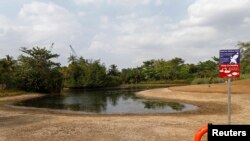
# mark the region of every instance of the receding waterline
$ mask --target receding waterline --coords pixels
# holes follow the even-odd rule
[[[193,105],[184,103],[172,102],[168,102],[156,100],[150,100],[136,97],[134,93],[140,90],[136,89],[115,89],[111,90],[74,90],[65,92],[61,95],[55,96],[47,96],[28,100],[19,102],[14,105],[20,106],[40,108],[58,109],[63,110],[74,111],[78,111],[86,113],[101,114],[152,114],[157,113],[155,114],[166,113],[172,113],[188,111],[197,109],[197,107]]]

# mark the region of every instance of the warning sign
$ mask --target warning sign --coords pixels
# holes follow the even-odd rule
[[[231,49],[233,50],[220,50],[220,59],[219,70],[219,74],[220,78],[239,78],[240,76],[240,50],[236,49]]]

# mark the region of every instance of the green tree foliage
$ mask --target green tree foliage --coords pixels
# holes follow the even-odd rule
[[[101,87],[106,86],[106,81],[105,81],[107,77],[106,76],[106,68],[102,63],[101,65],[100,60],[97,60],[93,61],[89,61],[89,64],[87,68],[88,68],[86,72],[86,86],[89,87]]]
[[[116,65],[111,65],[108,71],[106,69],[105,65],[100,63],[100,60],[87,60],[82,57],[79,58],[79,59],[75,56],[70,55],[69,60],[69,64],[66,70],[63,70],[65,83],[63,84],[67,87],[73,88],[94,87],[95,87],[116,86],[121,84],[120,73]]]
[[[132,69],[128,68],[126,69],[122,69],[121,74],[121,78],[123,82],[123,83],[128,84],[129,84],[133,81],[131,81],[132,77]]]
[[[61,92],[62,84],[66,87],[76,88],[89,87],[98,87],[117,86],[123,83],[128,84],[135,84],[143,82],[149,83],[152,82],[176,82],[180,80],[189,81],[196,80],[196,83],[206,83],[212,79],[215,80],[218,78],[218,72],[219,58],[214,56],[210,60],[202,61],[196,64],[188,64],[181,58],[175,58],[168,60],[161,59],[144,61],[142,65],[134,68],[130,68],[122,69],[120,72],[115,64],[110,65],[108,69],[98,60],[93,60],[85,59],[82,57],[77,57],[75,53],[68,58],[69,65],[64,67],[60,67],[60,64],[51,60],[58,57],[58,54],[54,54],[44,48],[34,47],[31,49],[21,48],[22,55],[16,60],[8,55],[4,58],[0,59],[0,89],[3,85],[7,88],[15,88],[28,91],[43,92]],[[250,74],[250,42],[238,42],[238,46],[241,52],[241,74]]]
[[[11,88],[15,87],[16,83],[15,85],[16,76],[16,72],[15,74],[17,67],[17,61],[13,59],[14,58],[8,55],[6,55],[6,58],[0,59],[0,84],[6,86],[6,88]]]
[[[135,84],[139,83],[144,80],[145,80],[144,77],[145,79],[145,74],[143,74],[143,70],[144,71],[141,67],[136,67],[138,68],[134,68],[122,69],[121,76],[121,80],[122,78],[123,83],[130,84]]]
[[[17,73],[19,77],[19,86],[22,90],[38,92],[49,93],[60,92],[60,91],[62,87],[62,76],[59,70],[60,68],[60,64],[52,61],[53,58],[56,58],[60,55],[56,54],[52,54],[51,51],[46,50],[45,48],[33,47],[32,49],[22,48],[21,47],[21,51],[25,54],[19,56],[19,57],[18,61],[19,65]]]
[[[65,85],[69,87],[82,87],[86,84],[85,83],[83,79],[85,79],[86,71],[88,65],[86,60],[82,58],[79,59],[75,56],[71,55],[68,59],[70,64],[69,65],[66,69],[65,74]]]
[[[141,66],[142,70],[143,75],[144,73],[144,78],[146,81],[155,80],[154,77],[155,79],[155,73],[156,75],[154,67],[155,66],[155,62],[157,61],[153,60],[150,60],[148,61],[143,62],[143,65]]]
[[[160,81],[161,82],[170,82],[168,81],[176,82],[177,80],[188,81],[189,81],[195,78],[208,78],[208,79],[217,77],[218,75],[218,62],[219,58],[213,57],[212,60],[208,60],[203,62],[199,62],[197,65],[193,64],[185,64],[183,59],[181,58],[174,58],[170,60],[165,60],[161,59],[157,60],[151,60],[143,62],[143,65],[139,67],[135,68],[123,69],[121,73],[121,77],[124,83],[137,83],[145,81],[148,82]]]
[[[166,61],[162,59],[161,60],[157,60],[156,59],[154,68],[156,73],[155,74],[155,79],[158,80],[162,80],[166,79],[164,80],[170,79],[171,75],[170,77],[170,72],[171,68],[170,63],[169,61]]]
[[[110,66],[108,70],[107,77],[107,85],[110,86],[116,86],[121,84],[122,82],[121,78],[121,74],[116,65],[114,64],[110,65]]]
[[[184,60],[180,58],[175,58],[167,61],[162,59],[158,60],[152,60],[143,62],[143,65],[141,66],[142,70],[142,76],[144,76],[144,80],[148,81],[163,80],[168,80],[185,79],[185,76],[186,78],[189,71],[189,67],[188,66],[184,64]],[[182,73],[184,74],[181,74]]]
[[[184,65],[184,60],[181,58],[175,58],[173,59],[172,59],[169,61],[170,63],[171,68],[170,66],[170,71],[169,73],[171,77],[169,78],[172,80],[181,79],[185,79],[180,77],[181,76],[180,73]]]
[[[120,73],[116,65],[114,64],[110,65],[110,66],[108,70],[108,75],[113,76],[119,76],[120,74]]]
[[[218,67],[217,62],[210,60],[206,60],[208,61],[200,62],[198,63],[197,68],[197,72],[195,76],[199,78],[204,78],[217,77],[218,75]]]
[[[250,42],[240,42],[239,41],[238,46],[241,52],[241,70],[242,74],[249,74],[250,72]]]

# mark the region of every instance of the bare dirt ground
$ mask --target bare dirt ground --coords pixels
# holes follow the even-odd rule
[[[40,95],[26,95],[14,97],[0,98],[0,141],[84,141],[192,141],[197,130],[208,123],[219,124],[227,124],[227,84],[216,84],[209,87],[206,85],[201,85],[174,87],[148,90],[137,93],[137,95],[142,97],[172,101],[178,101],[193,104],[199,106],[198,110],[184,113],[153,115],[109,115],[105,116],[73,114],[66,114],[54,112],[50,112],[46,110],[28,109],[17,109],[4,106],[6,103],[17,100],[35,97]],[[233,108],[232,119],[232,124],[250,124],[250,80],[233,81],[232,88],[232,104]],[[202,140],[205,141],[206,137]]]

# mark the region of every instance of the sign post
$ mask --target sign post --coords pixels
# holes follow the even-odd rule
[[[228,78],[228,123],[230,126],[231,122],[231,78]]]
[[[231,82],[232,78],[239,78],[240,76],[240,50],[236,49],[231,49],[229,50],[220,50],[219,65],[219,77],[222,78],[227,79],[228,89],[228,125],[215,125],[211,124],[211,123],[204,127],[198,130],[195,136],[194,140],[196,141],[200,141],[202,136],[207,132],[208,133],[207,140],[210,141],[232,140],[249,141],[250,139],[250,125],[232,125],[231,122],[231,110],[232,112],[231,105]]]
[[[219,74],[220,78],[226,78],[228,79],[227,84],[228,82],[228,123],[230,126],[231,122],[231,78],[239,78],[240,76],[240,50],[236,49],[233,49],[229,50],[220,50],[220,55],[219,70]]]

